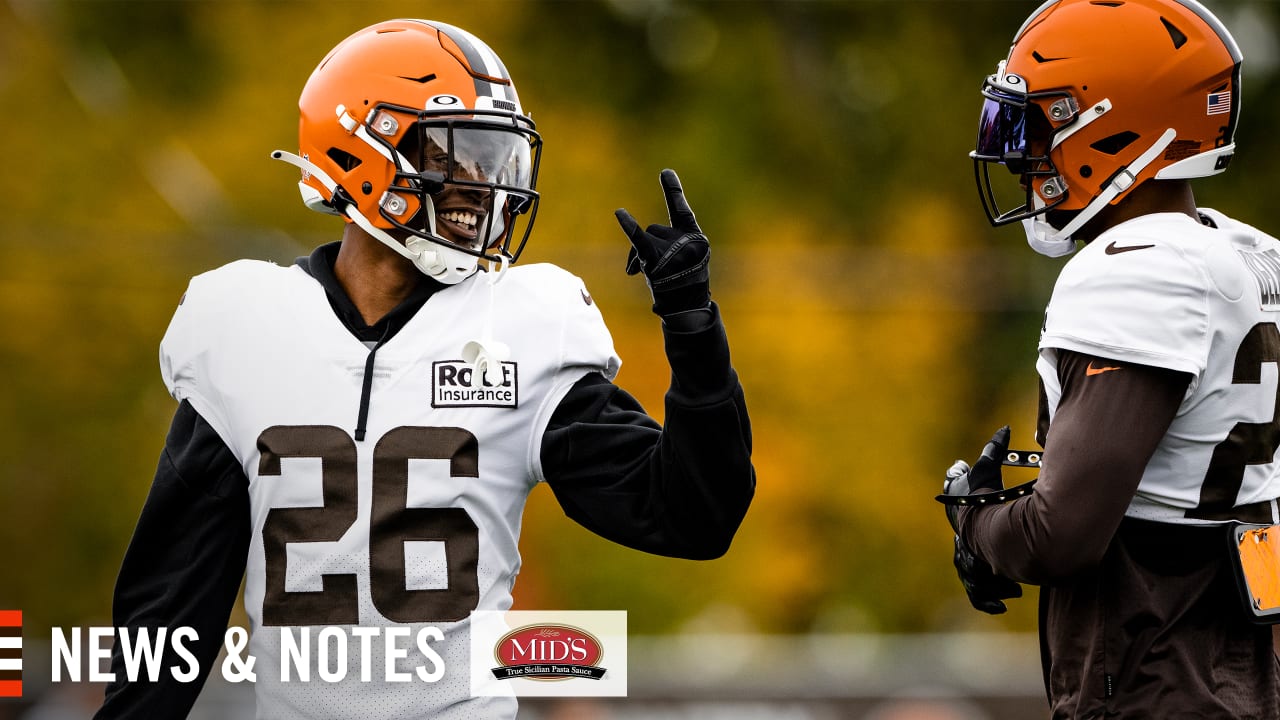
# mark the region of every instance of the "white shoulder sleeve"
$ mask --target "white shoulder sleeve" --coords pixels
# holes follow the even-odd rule
[[[537,301],[535,311],[551,320],[544,326],[555,331],[557,336],[545,338],[555,349],[554,368],[548,389],[536,413],[529,456],[531,476],[538,481],[544,480],[541,472],[540,451],[542,437],[554,412],[574,384],[591,372],[597,372],[612,382],[622,365],[599,308],[580,278],[556,266],[548,264],[522,265],[522,282],[527,283]]]
[[[525,285],[527,296],[536,306],[530,310],[549,319],[543,327],[556,329],[557,336],[543,339],[548,343],[555,343],[558,374],[577,374],[573,381],[587,372],[598,371],[611,381],[618,372],[621,362],[615,351],[612,339],[600,311],[581,278],[552,264],[533,264],[520,267],[520,282]]]
[[[200,373],[197,367],[199,358],[204,352],[210,329],[207,322],[210,306],[215,304],[206,291],[206,283],[202,282],[203,275],[190,279],[187,289],[182,296],[160,344],[159,353],[161,375],[167,389],[177,401],[185,400],[193,393],[199,392]]]
[[[1063,268],[1050,301],[1040,342],[1040,349],[1064,349],[1117,360],[1187,372],[1198,377],[1206,366],[1210,342],[1208,300],[1210,281],[1202,265],[1171,242],[1144,235],[1126,237],[1108,233],[1093,242]],[[1106,248],[1120,249],[1109,253]]]
[[[607,379],[612,381],[620,370],[621,360],[615,350],[612,338],[599,309],[580,278],[569,274],[566,284],[569,291],[576,296],[565,303],[563,333],[561,345],[560,367],[562,372],[576,368],[599,372]]]
[[[234,328],[239,312],[252,289],[263,285],[263,271],[277,266],[257,261],[241,260],[191,278],[160,344],[159,356],[162,379],[171,395],[178,401],[188,401],[225,439],[229,437],[217,389],[208,382],[207,371],[210,366],[210,353],[227,340],[229,330]]]

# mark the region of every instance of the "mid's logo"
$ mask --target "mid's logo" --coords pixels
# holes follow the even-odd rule
[[[18,610],[0,610],[0,697],[22,697],[22,612]]]
[[[626,611],[528,610],[476,611],[471,613],[470,652],[471,693],[473,697],[623,697],[627,696],[628,670],[627,616]]]
[[[526,678],[558,681],[572,678],[603,679],[607,670],[600,665],[603,655],[603,646],[595,636],[585,630],[567,625],[541,624],[521,627],[503,636],[494,648],[494,654],[501,667],[491,669],[494,676],[499,679]]]
[[[440,408],[459,407],[482,407],[515,408],[518,404],[518,368],[516,362],[504,361],[500,363],[500,379],[493,385],[482,374],[476,373],[473,365],[461,360],[437,361],[432,364],[432,407]]]

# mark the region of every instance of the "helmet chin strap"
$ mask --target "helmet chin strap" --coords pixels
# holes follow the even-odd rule
[[[345,202],[342,213],[364,231],[413,263],[417,269],[426,275],[446,285],[457,284],[477,271],[479,258],[422,237],[412,236],[403,245],[384,230],[377,227],[359,211],[354,202]],[[340,186],[318,166],[306,159],[278,149],[271,154],[272,158],[286,162],[310,174],[329,190],[331,197],[337,195]],[[430,199],[426,198],[426,206],[422,209],[433,219],[435,212]]]
[[[1169,128],[1143,153],[1128,166],[1121,169],[1092,201],[1061,229],[1056,229],[1044,219],[1044,213],[1022,220],[1028,243],[1036,252],[1049,257],[1062,257],[1074,251],[1075,243],[1072,235],[1082,227],[1121,194],[1133,186],[1140,172],[1171,144],[1177,134],[1173,128]],[[1046,205],[1038,194],[1033,191],[1033,202],[1038,210]]]

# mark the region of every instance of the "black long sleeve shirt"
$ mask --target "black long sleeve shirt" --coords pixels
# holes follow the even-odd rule
[[[566,515],[603,538],[646,552],[689,559],[711,559],[725,553],[754,494],[755,476],[751,461],[751,430],[741,386],[730,362],[727,339],[715,304],[708,308],[663,319],[663,331],[673,378],[665,399],[665,427],[648,415],[638,401],[598,373],[588,373],[571,388],[550,419],[540,450],[544,476]],[[159,682],[126,682],[121,652],[113,652],[112,668],[116,675],[96,719],[186,717],[215,661],[245,569],[251,531],[248,479],[229,447],[189,403],[183,401],[176,412],[150,490],[118,576],[112,615],[117,628],[193,626],[200,640],[188,647],[200,662],[197,682],[179,683],[165,675]],[[334,312],[353,335],[366,342],[387,341],[442,287],[425,277],[407,299],[372,326],[368,326],[332,272],[339,243],[331,243],[296,262],[324,287]]]

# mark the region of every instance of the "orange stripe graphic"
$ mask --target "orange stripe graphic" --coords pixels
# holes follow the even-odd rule
[[[21,637],[22,625],[22,610],[0,610],[0,635]],[[22,697],[22,689],[21,670],[0,672],[0,697]],[[7,649],[0,653],[0,657],[8,659],[16,658],[20,660],[22,656],[21,648]]]

